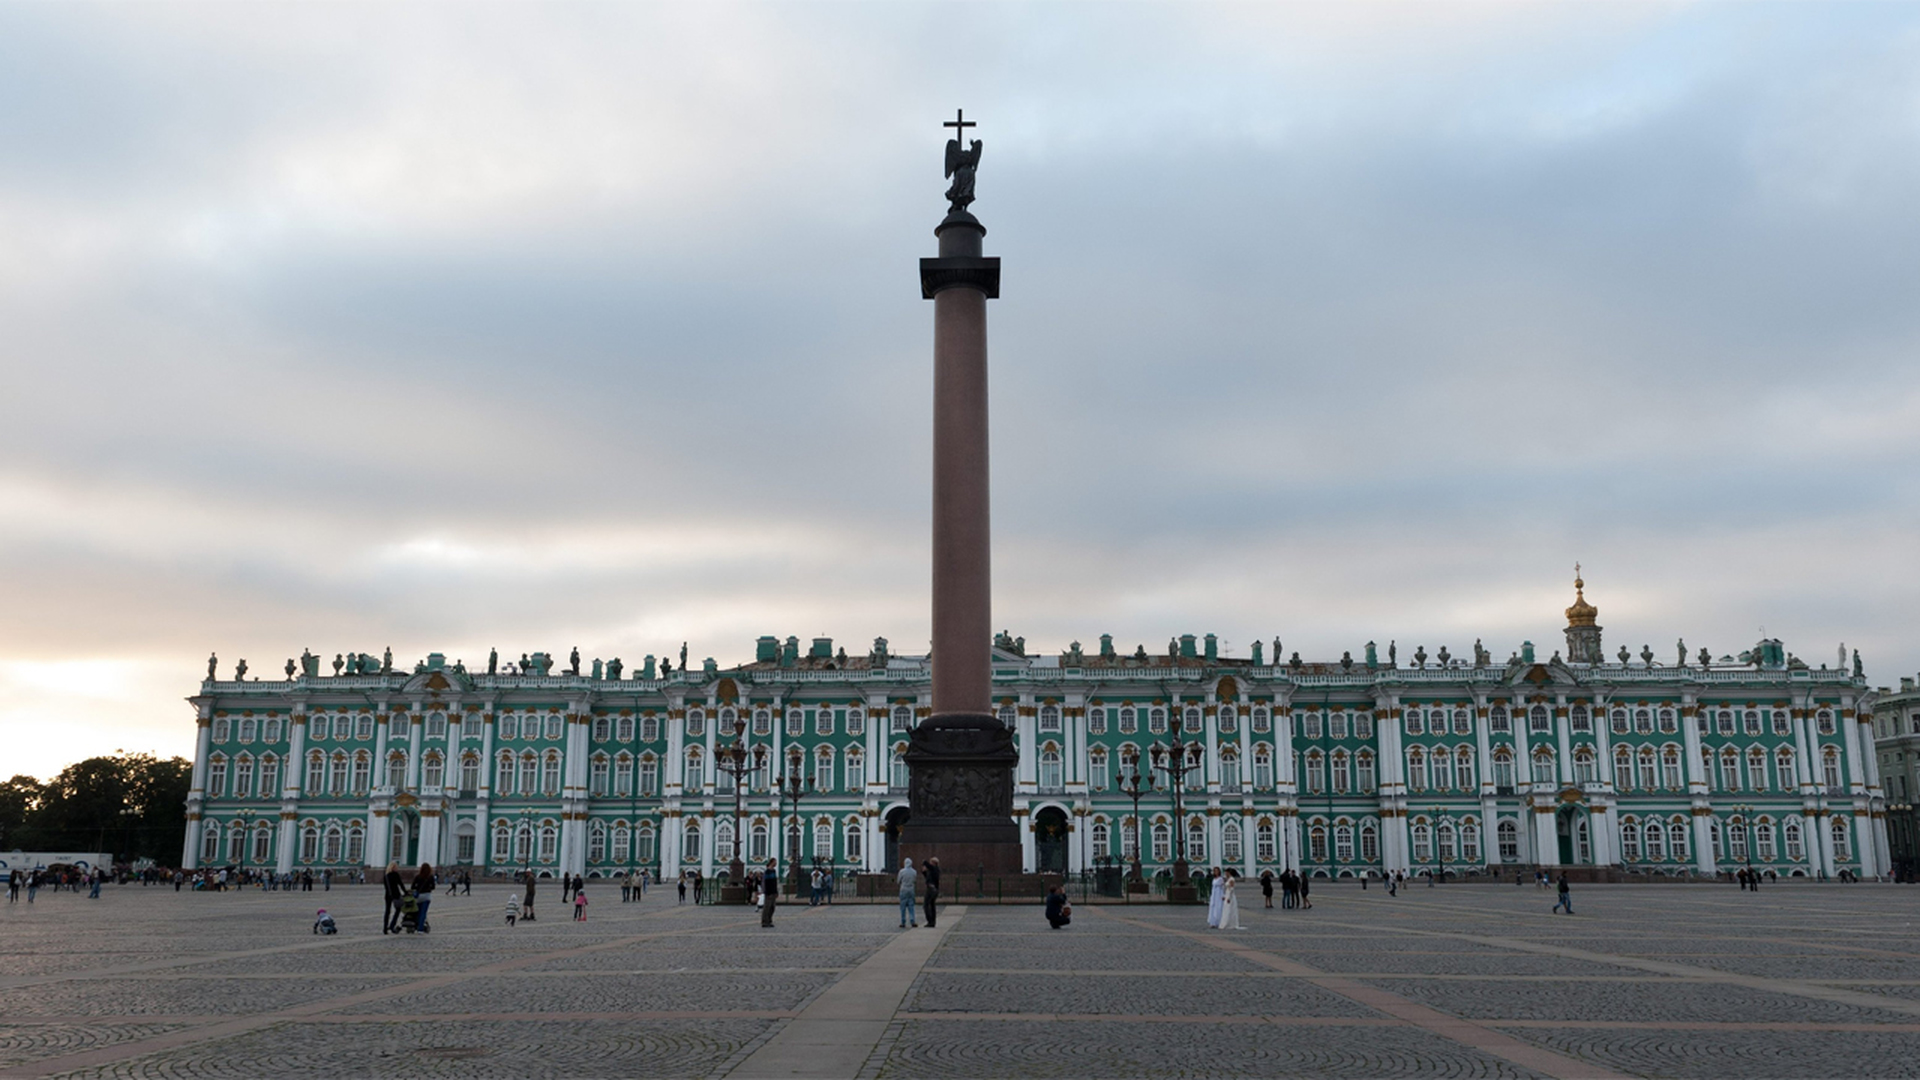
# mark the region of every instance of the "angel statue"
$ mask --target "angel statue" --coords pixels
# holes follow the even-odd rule
[[[961,140],[957,137],[947,141],[945,159],[945,176],[952,178],[952,184],[946,193],[950,203],[950,213],[966,213],[969,205],[975,198],[975,175],[981,154],[982,144],[980,140],[970,140],[970,147],[963,150]]]

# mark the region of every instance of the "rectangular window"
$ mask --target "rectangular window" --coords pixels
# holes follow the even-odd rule
[[[785,733],[788,737],[799,737],[803,735],[805,730],[805,715],[801,709],[795,708],[787,710]]]
[[[864,711],[857,707],[848,710],[846,714],[846,735],[857,737],[864,735]]]
[[[829,736],[833,734],[835,729],[835,711],[830,707],[823,706],[815,710],[815,722],[814,727],[816,735]]]
[[[1332,713],[1329,723],[1330,736],[1334,739],[1347,739],[1349,731],[1349,716],[1345,711]]]
[[[1363,711],[1357,714],[1355,726],[1355,737],[1364,740],[1371,740],[1374,736],[1374,717],[1371,712]]]
[[[1107,733],[1107,712],[1105,708],[1095,707],[1089,713],[1088,729],[1089,734],[1102,735]]]
[[[1138,730],[1137,710],[1131,707],[1124,707],[1119,710],[1119,730],[1121,734],[1135,734]]]
[[[1311,739],[1317,739],[1322,738],[1323,726],[1323,716],[1317,712],[1308,712],[1304,718],[1304,737]]]

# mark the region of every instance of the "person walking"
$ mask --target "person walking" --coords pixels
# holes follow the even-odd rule
[[[433,893],[436,888],[436,880],[431,864],[422,862],[412,885],[413,892],[418,900],[417,926],[420,933],[431,932],[427,916]]]
[[[772,858],[768,858],[761,879],[761,927],[772,928],[779,886],[776,861]]]
[[[1309,898],[1310,891],[1308,878],[1303,873],[1298,880],[1299,904],[1303,909],[1311,909],[1312,905]]]
[[[1217,880],[1222,895],[1220,920],[1217,929],[1243,930],[1240,920],[1236,891],[1236,882],[1237,876],[1232,869],[1225,869]]]
[[[1571,907],[1569,882],[1566,874],[1563,870],[1558,879],[1557,901],[1552,910],[1556,912],[1563,910],[1568,915],[1573,914]]]
[[[900,928],[917,927],[918,923],[915,917],[915,891],[918,875],[911,858],[904,858],[897,876],[900,920]]]
[[[524,890],[522,920],[528,922],[535,921],[534,901],[536,888],[536,880],[533,871],[529,870],[524,873]]]
[[[579,922],[586,921],[586,912],[588,901],[582,886],[576,885],[573,898],[574,912],[574,921]]]
[[[687,902],[688,884],[687,875],[683,872],[677,879],[678,904],[683,905]]]
[[[21,871],[14,870],[9,873],[8,882],[8,895],[9,903],[17,903],[21,889]]]
[[[930,857],[925,860],[925,873],[924,908],[927,927],[932,928],[936,926],[936,904],[940,886],[940,870],[938,857]]]
[[[401,903],[404,891],[403,881],[396,861],[390,861],[384,876],[385,909],[382,931],[383,935],[400,933]]]

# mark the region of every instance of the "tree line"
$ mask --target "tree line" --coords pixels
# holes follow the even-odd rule
[[[75,851],[112,852],[119,862],[148,857],[167,867],[178,863],[185,836],[184,808],[191,780],[191,763],[182,757],[162,759],[146,753],[120,754],[90,758],[70,765],[46,783],[22,774],[0,783],[0,850]]]

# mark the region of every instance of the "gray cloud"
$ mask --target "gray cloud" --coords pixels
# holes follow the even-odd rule
[[[978,209],[1005,264],[1005,296],[993,306],[998,621],[1049,649],[1111,631],[1127,646],[1214,629],[1241,655],[1256,637],[1325,657],[1372,639],[1502,649],[1555,641],[1571,563],[1581,558],[1612,643],[1744,648],[1765,627],[1817,664],[1846,639],[1884,682],[1920,664],[1910,625],[1920,402],[1916,180],[1920,180],[1920,33],[1906,8],[1162,7],[87,7],[0,10],[0,324],[8,327],[0,402],[0,722],[72,721],[24,756],[45,772],[86,744],[186,746],[180,707],[209,647],[268,672],[303,647],[465,655],[570,647],[629,658],[679,647],[734,661],[761,632],[925,640],[930,312],[913,279],[940,211],[937,120],[965,104],[988,144]]]

